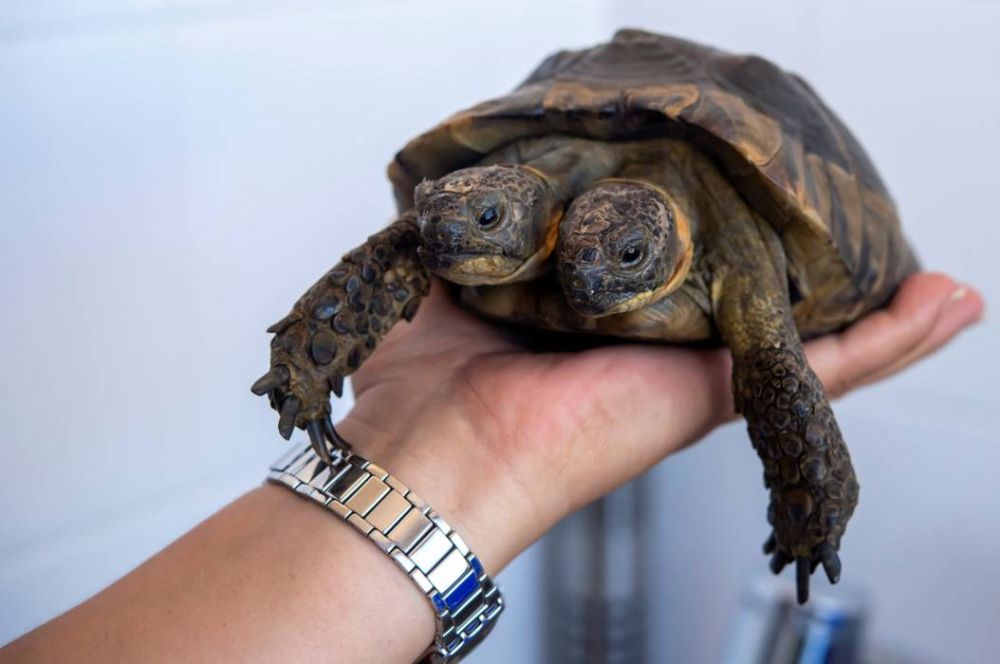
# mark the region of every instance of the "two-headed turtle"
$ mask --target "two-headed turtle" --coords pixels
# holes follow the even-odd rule
[[[673,38],[627,29],[605,45],[552,55],[513,93],[460,113],[407,144],[389,167],[401,218],[349,254],[296,303],[291,313],[275,326],[270,371],[253,386],[280,411],[279,429],[286,439],[297,425],[308,430],[315,447],[326,454],[324,439],[343,446],[329,419],[329,391],[340,395],[344,377],[359,367],[393,323],[413,316],[433,273],[465,287],[463,302],[482,314],[539,327],[672,342],[717,340],[732,350],[735,406],[746,418],[752,442],[764,465],[772,533],[765,546],[775,572],[796,561],[799,601],[806,601],[810,573],[821,563],[832,582],[840,576],[839,544],[858,497],[858,486],[845,445],[822,387],[804,358],[800,338],[837,329],[886,302],[903,279],[917,269],[886,188],[858,142],[803,81],[758,57],[738,56]]]

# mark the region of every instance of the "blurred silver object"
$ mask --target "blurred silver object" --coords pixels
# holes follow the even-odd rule
[[[642,572],[645,546],[642,525],[646,479],[640,478],[564,519],[545,539],[543,568],[545,597],[545,661],[572,664],[639,664],[645,661],[645,632],[646,598]]]
[[[782,579],[762,578],[750,586],[743,596],[723,660],[723,664],[857,664],[864,661],[864,630],[867,612],[867,603],[862,593],[850,588],[832,588],[825,592],[817,592],[806,606],[797,606],[793,586]]]

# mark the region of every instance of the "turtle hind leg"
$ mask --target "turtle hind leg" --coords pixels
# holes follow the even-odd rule
[[[734,395],[737,409],[745,416],[753,446],[764,463],[766,487],[771,491],[768,518],[773,530],[763,550],[772,555],[771,568],[777,575],[787,563],[796,562],[797,599],[803,604],[808,598],[810,574],[821,564],[831,583],[837,583],[840,575],[839,545],[847,524],[857,503],[859,488],[847,450],[820,383],[806,362],[798,343],[792,347],[760,349],[734,364]]]
[[[279,412],[278,432],[287,440],[297,426],[306,430],[313,446],[324,459],[330,459],[325,443],[342,448],[347,444],[337,433],[330,420],[329,393],[342,396],[344,378],[360,367],[391,327],[401,319],[411,320],[429,289],[429,275],[418,259],[419,232],[413,212],[408,212],[387,228],[369,238],[367,242],[349,253],[297,301],[288,315],[267,330],[275,334],[271,344],[271,369],[250,388],[255,394],[268,396],[273,408]]]

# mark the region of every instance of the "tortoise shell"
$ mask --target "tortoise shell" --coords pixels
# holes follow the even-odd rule
[[[475,162],[510,141],[549,134],[565,134],[605,140],[631,140],[657,136],[681,137],[714,159],[738,191],[778,230],[785,248],[797,322],[815,332],[832,329],[883,303],[915,262],[901,233],[895,206],[870,159],[853,135],[802,79],[757,56],[736,55],[684,40],[637,30],[622,30],[608,43],[577,51],[561,51],[549,57],[513,92],[458,113],[405,145],[388,168],[400,210],[412,207],[413,188],[422,178],[434,179]]]

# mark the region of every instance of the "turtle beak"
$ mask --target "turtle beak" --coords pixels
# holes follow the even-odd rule
[[[560,279],[567,301],[576,312],[586,317],[596,317],[606,315],[613,304],[608,300],[613,298],[608,287],[609,273],[599,243],[587,239],[572,255],[573,259],[560,264]]]
[[[500,248],[472,234],[467,220],[445,220],[435,217],[422,225],[422,246],[418,248],[418,255],[427,268],[453,282],[465,285],[478,285],[497,282],[506,276],[513,273],[523,264],[522,260],[503,255]]]
[[[575,311],[583,316],[594,317],[605,315],[614,304],[607,301],[608,297],[604,282],[605,270],[601,268],[577,269],[562,280],[565,296],[568,302]]]
[[[436,217],[422,225],[421,231],[423,238],[423,244],[429,254],[444,255],[462,253],[467,244],[468,222],[450,220],[446,221]]]

